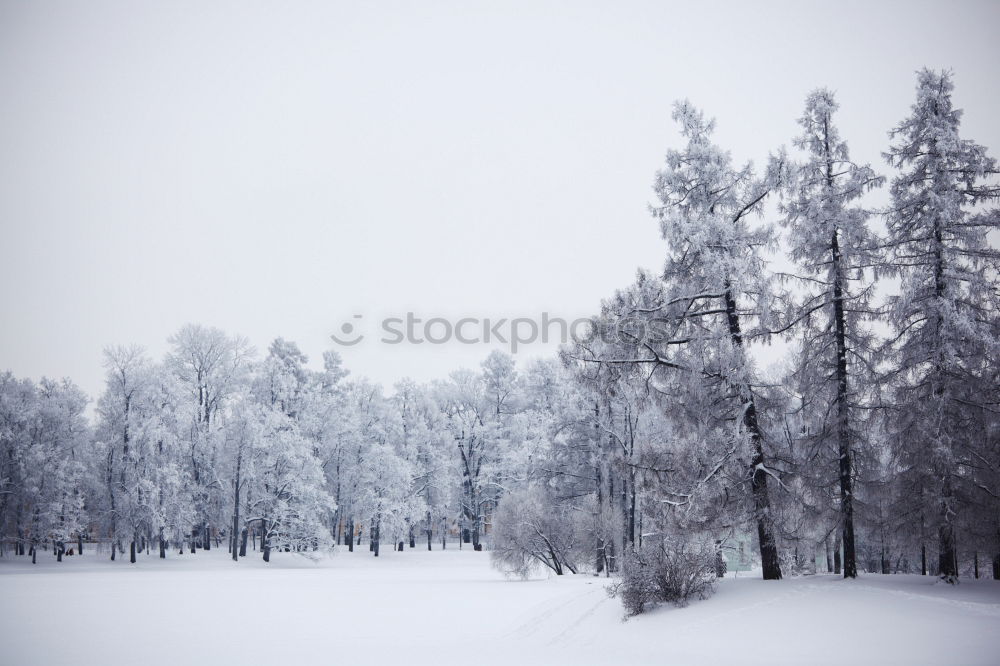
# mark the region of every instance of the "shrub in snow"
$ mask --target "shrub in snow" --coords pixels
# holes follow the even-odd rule
[[[493,566],[509,575],[515,575],[525,578],[540,566],[545,566],[561,576],[566,570],[576,574],[586,551],[586,531],[580,523],[580,512],[575,512],[553,500],[543,489],[533,487],[512,492],[503,499],[493,518],[493,548],[491,558]]]
[[[648,540],[638,549],[626,554],[623,564],[621,580],[612,590],[612,594],[620,598],[628,615],[636,615],[645,611],[649,606],[665,602],[684,607],[693,596],[703,600],[713,593],[716,576],[717,558],[716,549],[710,540],[659,539]]]

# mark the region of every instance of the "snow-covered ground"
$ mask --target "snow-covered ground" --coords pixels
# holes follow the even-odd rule
[[[0,558],[0,662],[11,664],[74,664],[289,663],[332,664],[358,660],[389,664],[592,664],[596,665],[785,664],[963,664],[1000,664],[1000,583],[991,580],[965,581],[955,588],[919,576],[865,576],[849,583],[830,574],[766,583],[746,573],[720,582],[716,596],[683,609],[663,608],[623,623],[620,603],[606,596],[606,579],[588,576],[540,577],[530,581],[507,580],[489,566],[489,555],[468,550],[384,552],[377,560],[364,549],[353,554],[342,552],[316,563],[295,556],[277,555],[269,566],[255,557],[233,564],[224,551],[114,563],[90,554],[57,564],[47,555],[34,567],[24,558]]]

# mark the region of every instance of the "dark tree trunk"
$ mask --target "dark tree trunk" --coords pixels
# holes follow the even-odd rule
[[[348,546],[349,552],[354,552],[355,541],[354,539],[355,527],[353,518],[350,518],[347,523],[347,527],[346,542]]]
[[[921,544],[921,575],[926,576],[927,574],[927,567],[926,548],[926,544]]]
[[[78,533],[77,538],[77,551],[79,555],[82,555],[84,552],[83,540],[82,535]]]
[[[958,573],[954,528],[950,521],[951,517],[949,509],[952,499],[952,490],[950,478],[951,470],[938,470],[943,480],[940,498],[941,522],[938,535],[939,547],[939,575],[948,579],[949,582],[956,582]],[[939,381],[944,371],[940,335],[942,323],[942,310],[941,303],[945,295],[945,274],[943,250],[943,232],[940,219],[934,218],[933,223],[934,244],[933,248],[934,264],[934,294],[936,301],[935,305],[937,309],[935,335],[937,361],[935,367],[935,380]],[[934,389],[935,398],[940,399],[944,392],[944,386],[939,383]],[[938,436],[940,440],[941,432],[939,427]]]
[[[762,566],[763,580],[776,580],[782,577],[776,542],[774,537],[768,490],[767,473],[764,469],[763,434],[758,419],[755,401],[750,386],[738,386],[745,405],[743,412],[743,423],[750,435],[753,452],[749,470]],[[729,331],[732,342],[735,347],[742,349],[743,342],[739,318],[736,308],[736,303],[727,282],[724,298]]]
[[[627,544],[631,546],[635,542],[636,519],[636,502],[635,479],[635,472],[633,468],[629,473],[630,477],[629,489],[628,490],[629,496],[627,529],[625,537]]]
[[[844,298],[842,280],[841,255],[839,247],[838,232],[834,230],[831,243],[834,275],[833,296],[836,347],[837,409],[837,423],[839,463],[840,505],[843,551],[843,574],[845,578],[857,578],[857,571],[853,511],[852,472],[847,357],[847,334],[843,300]],[[832,175],[828,164],[828,178],[832,181]]]
[[[203,549],[207,551],[211,550],[211,530],[208,522],[204,523],[202,540],[203,544]]]
[[[248,527],[244,527],[241,532],[239,551],[239,557],[245,557],[247,552],[248,535],[249,531]]]
[[[841,544],[841,537],[838,535],[835,541],[834,546],[833,552],[834,562],[834,573],[838,575],[842,573],[841,554],[840,548]]]
[[[238,561],[239,555],[237,548],[237,537],[240,532],[239,525],[240,527],[240,471],[238,466],[234,494],[233,517],[232,528],[230,537],[231,547],[231,556],[234,561]]]
[[[165,560],[166,556],[167,543],[163,535],[163,530],[164,529],[160,528],[159,535],[159,557]]]
[[[599,525],[600,513],[603,507],[603,500],[604,484],[601,464],[602,460],[601,443],[603,439],[600,433],[600,403],[595,400],[594,409],[593,460],[593,467],[596,495],[596,508],[594,514],[594,525]],[[606,555],[604,542],[600,529],[596,533],[595,556],[595,574],[604,573]]]
[[[556,575],[564,575],[561,566],[560,561],[550,547],[549,553],[551,564],[551,568],[555,571]]]
[[[231,556],[234,561],[238,561],[239,555],[237,547],[237,536],[239,533],[239,521],[238,508],[234,514],[233,521],[232,532],[230,537],[231,547]]]
[[[957,568],[957,555],[955,546],[954,531],[953,527],[949,522],[941,525],[939,532],[939,575],[950,579],[957,578],[958,573]]]
[[[136,542],[134,538],[130,542],[130,563],[136,563]]]
[[[716,574],[717,578],[724,578],[727,570],[727,564],[723,553],[721,541],[716,541],[715,566]]]

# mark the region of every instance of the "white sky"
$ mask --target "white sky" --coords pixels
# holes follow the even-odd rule
[[[1000,152],[998,79],[1000,3],[978,2],[599,3],[39,2],[0,1],[0,304],[0,366],[23,376],[70,376],[94,396],[102,387],[101,349],[109,343],[136,342],[158,357],[167,349],[166,337],[188,321],[246,335],[262,351],[275,335],[297,341],[316,363],[341,322],[360,312],[373,330],[379,317],[413,310],[425,316],[583,316],[597,309],[599,300],[632,280],[636,266],[659,269],[664,246],[647,211],[654,172],[677,135],[669,117],[671,101],[686,96],[719,120],[718,140],[739,159],[760,159],[798,133],[795,123],[808,90],[826,85],[839,93],[841,130],[857,159],[882,168],[887,130],[907,114],[919,66],[950,67],[956,71],[956,104],[966,109],[964,134]],[[384,346],[369,340],[341,351],[351,372],[390,384],[406,375],[424,381],[480,361],[486,346]]]

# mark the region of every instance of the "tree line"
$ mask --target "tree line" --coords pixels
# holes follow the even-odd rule
[[[960,136],[961,111],[952,106],[952,74],[922,70],[910,114],[892,130],[884,154],[888,174],[854,161],[836,126],[836,96],[824,88],[808,94],[791,151],[778,150],[761,169],[738,163],[713,138],[714,122],[686,100],[673,108],[681,137],[653,181],[658,201],[652,210],[668,246],[665,264],[604,300],[592,335],[564,346],[558,357],[517,366],[509,355],[493,351],[477,370],[460,370],[427,385],[403,380],[387,395],[379,385],[350,378],[336,353],[327,351],[317,372],[294,343],[276,339],[261,359],[243,339],[203,326],[186,326],[169,339],[171,351],[157,362],[135,347],[113,347],[104,354],[108,378],[92,424],[83,416],[88,399],[71,383],[0,376],[0,533],[4,555],[51,549],[56,557],[99,540],[111,558],[226,548],[235,560],[253,551],[319,552],[330,547],[446,548],[451,533],[477,550],[488,544],[497,567],[522,575],[541,565],[558,574],[592,571],[655,584],[662,568],[693,563],[698,572],[722,573],[727,557],[757,561],[766,580],[823,567],[849,578],[866,571],[933,573],[955,582],[960,574],[1000,576],[1000,298],[996,164],[984,147]],[[780,339],[787,350],[777,368],[759,369],[754,350]],[[872,208],[869,194],[888,186],[889,205]]]

